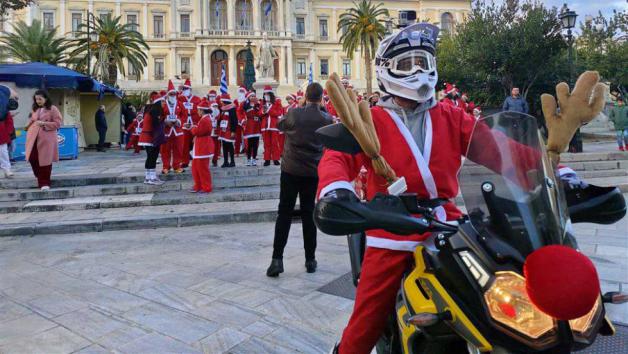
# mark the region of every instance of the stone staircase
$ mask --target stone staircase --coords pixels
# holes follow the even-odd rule
[[[231,223],[271,221],[275,219],[279,193],[279,167],[239,167],[231,169],[212,168],[214,192],[207,194],[193,194],[188,192],[192,185],[192,179],[189,173],[165,176],[166,183],[161,186],[144,185],[141,168],[123,172],[101,172],[63,175],[53,178],[53,188],[46,193],[36,189],[34,180],[27,171],[13,179],[0,179],[0,236],[9,236],[47,234],[63,234],[117,230],[135,230],[166,227],[177,227]],[[617,185],[628,194],[628,153],[616,152],[596,152],[563,155],[563,163],[573,168],[587,182],[599,185]]]

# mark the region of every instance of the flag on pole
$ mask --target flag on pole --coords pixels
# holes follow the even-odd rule
[[[308,79],[308,84],[312,84],[313,82],[313,65],[314,64],[310,63]]]
[[[268,1],[264,10],[266,18],[267,18],[272,10],[272,1]]]
[[[226,65],[222,64],[222,70],[220,84],[220,88],[221,94],[225,94],[228,93],[228,86],[225,68],[225,66]]]

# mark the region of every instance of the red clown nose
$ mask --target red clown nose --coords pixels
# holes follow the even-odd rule
[[[600,295],[599,279],[595,268],[590,259],[581,253],[571,248],[564,246],[553,245],[540,248],[528,256],[524,265],[524,273],[526,280],[527,293],[532,302],[543,312],[559,320],[571,320],[584,316],[592,309]]]

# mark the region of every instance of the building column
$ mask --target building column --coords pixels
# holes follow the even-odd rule
[[[236,21],[235,16],[235,0],[227,0],[227,8],[228,26],[227,26],[230,35],[234,35],[235,33],[235,25]]]
[[[93,13],[94,11],[93,5],[93,0],[89,0],[88,3],[88,12]]]
[[[211,85],[211,61],[210,57],[211,53],[211,50],[209,45],[207,45],[205,49],[206,53],[205,54],[205,61],[203,64],[206,68],[205,73],[206,77],[204,81],[206,81],[208,85],[212,86]]]
[[[176,68],[177,67],[176,63],[177,59],[175,47],[171,45],[169,52],[169,61],[168,65],[169,71],[165,76],[165,79],[170,79],[174,77],[177,73]]]
[[[202,81],[201,79],[202,77],[202,70],[201,51],[201,47],[198,43],[196,46],[195,54],[193,59],[194,61],[192,65],[192,74],[191,81],[195,83],[193,84],[196,86],[200,86]]]
[[[279,19],[277,29],[282,37],[284,34],[280,32],[285,32],[285,24],[284,7],[283,0],[276,0],[277,2]]]
[[[337,42],[338,40],[338,35],[337,28],[332,28],[332,26],[337,26],[338,21],[337,16],[337,11],[335,7],[332,11],[332,14],[331,19],[328,23],[328,30],[330,37],[331,40],[332,38],[332,41]]]
[[[292,86],[295,84],[294,77],[294,71],[293,56],[292,49],[291,45],[287,45],[287,53],[288,73],[288,85]]]
[[[252,0],[253,8],[252,14],[253,18],[253,27],[255,36],[259,36],[261,27],[260,20],[261,15],[260,10],[260,1],[258,0]]]
[[[360,71],[361,66],[360,63],[362,59],[360,56],[361,55],[355,55],[355,53],[353,58],[354,63],[355,73],[355,78],[356,80],[360,80],[361,78],[361,69]]]
[[[335,72],[341,77],[343,76],[341,70],[341,65],[339,65],[339,55],[338,50],[334,50],[333,55],[333,63],[330,69],[331,69],[331,72]]]
[[[120,0],[116,0],[115,7],[115,17],[117,17],[121,15],[121,5]]]
[[[143,29],[142,27],[143,34],[145,38],[150,38],[151,35],[149,34],[148,23],[148,6],[146,2],[144,2],[142,8],[142,23]]]
[[[285,28],[286,36],[290,37],[292,36],[293,26],[293,20],[294,16],[292,15],[287,15],[289,16],[285,16]],[[285,9],[284,15],[285,14],[291,14],[294,12],[292,12],[290,7],[292,2],[290,1],[284,1]]]
[[[170,12],[170,27],[169,25],[170,31],[169,38],[174,39],[176,38],[177,26],[176,27],[177,22],[177,18],[176,13],[177,15],[176,6],[176,1],[171,1]]]
[[[197,35],[201,35],[204,31],[205,23],[206,23],[204,19],[204,2],[203,0],[199,0],[198,3],[198,10],[194,13],[198,14],[194,17],[197,24],[196,29],[196,33]]]
[[[66,32],[66,0],[60,0],[60,9],[59,14],[60,12],[59,20],[60,34],[65,34]]]
[[[285,71],[286,63],[286,50],[284,46],[281,46],[280,50],[279,65],[279,80],[280,84],[285,84],[286,82],[286,69]]]
[[[311,64],[312,67],[313,75],[314,82],[318,79],[318,71],[316,65],[316,58],[314,48],[310,49],[309,57],[309,61],[308,65],[306,69],[306,78],[309,74],[309,70]]]
[[[237,86],[236,65],[235,49],[234,45],[229,47],[228,60],[228,66],[229,74],[228,72],[229,80],[229,86],[233,85]]]

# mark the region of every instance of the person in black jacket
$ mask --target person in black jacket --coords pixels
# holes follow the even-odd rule
[[[312,83],[306,88],[306,106],[291,109],[285,118],[279,122],[278,127],[285,135],[285,142],[281,166],[280,189],[280,198],[275,228],[272,262],[267,271],[267,276],[275,277],[284,271],[282,262],[284,249],[286,245],[291,224],[292,215],[296,202],[297,196],[299,197],[305,252],[305,266],[308,273],[316,272],[317,264],[315,257],[317,231],[314,223],[313,216],[318,180],[317,168],[323,152],[323,147],[316,136],[315,131],[322,127],[333,123],[331,116],[323,111],[321,103],[323,92],[321,85],[317,83]]]
[[[235,151],[234,145],[235,143],[236,131],[238,123],[236,107],[231,98],[228,94],[223,94],[221,97],[221,114],[219,120],[219,134],[223,149],[223,156],[224,160],[222,168],[226,168],[235,167],[234,155]]]
[[[107,129],[107,123],[105,115],[105,106],[101,104],[95,114],[95,121],[96,129],[99,135],[99,138],[97,147],[97,151],[101,152],[105,152],[104,146]]]

